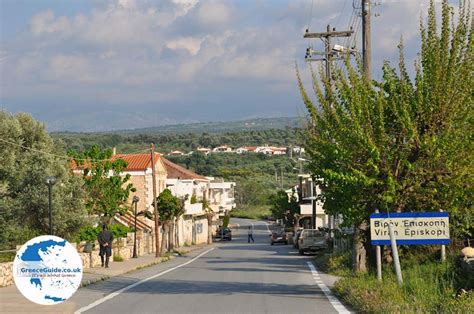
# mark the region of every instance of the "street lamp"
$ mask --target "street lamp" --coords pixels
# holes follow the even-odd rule
[[[56,182],[56,178],[53,176],[49,176],[45,178],[45,183],[46,183],[48,187],[48,191],[49,209],[49,225],[50,235],[53,235],[52,222],[52,187],[55,183]]]
[[[134,219],[134,241],[133,254],[132,258],[137,258],[137,245],[136,241],[137,223],[137,205],[139,201],[139,197],[135,195],[133,198],[132,203],[132,204],[134,203],[135,204]]]

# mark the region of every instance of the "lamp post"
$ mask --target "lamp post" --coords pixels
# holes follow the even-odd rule
[[[53,176],[49,176],[45,178],[45,183],[47,184],[48,188],[48,197],[49,217],[49,231],[50,235],[53,235],[52,220],[52,187],[55,183],[56,182],[56,178]]]
[[[133,203],[135,204],[134,219],[134,241],[133,254],[132,258],[137,258],[137,245],[136,241],[137,223],[137,205],[139,201],[139,197],[138,196],[134,196],[132,202]]]

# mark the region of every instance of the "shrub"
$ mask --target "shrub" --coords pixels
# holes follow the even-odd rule
[[[101,226],[94,227],[90,226],[86,226],[81,229],[78,235],[78,241],[84,241],[93,243],[97,240],[98,236],[102,229]],[[126,226],[115,224],[108,225],[108,229],[112,232],[114,239],[126,237],[128,232],[131,232],[132,229]]]
[[[122,262],[124,261],[123,257],[122,257],[119,255],[113,255],[113,261],[116,262]]]
[[[231,216],[228,215],[224,216],[223,221],[223,226],[224,228],[228,227],[229,221],[230,221],[230,217]]]
[[[456,269],[454,260],[449,260],[445,263],[432,261],[420,264],[406,262],[402,269],[404,281],[403,286],[399,287],[392,267],[386,266],[383,273],[383,284],[379,283],[373,274],[355,275],[348,276],[338,281],[334,288],[337,295],[350,304],[358,311],[379,313],[389,311],[399,313],[409,312],[434,313],[467,313],[469,308],[474,307],[474,293],[470,291],[459,294],[456,282]]]

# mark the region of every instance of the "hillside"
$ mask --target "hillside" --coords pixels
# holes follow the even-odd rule
[[[165,153],[175,150],[187,152],[194,150],[198,147],[214,147],[222,145],[228,145],[234,148],[249,145],[256,146],[271,145],[288,147],[301,145],[300,129],[297,125],[297,118],[280,118],[276,119],[261,119],[233,122],[229,124],[221,123],[195,124],[179,126],[173,126],[105,133],[76,133],[70,132],[52,133],[53,137],[62,141],[66,150],[82,150],[87,149],[93,145],[97,145],[102,148],[116,147],[120,152],[129,153],[149,148],[150,143],[155,143],[158,151]]]

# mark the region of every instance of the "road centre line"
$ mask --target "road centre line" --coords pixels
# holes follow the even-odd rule
[[[143,283],[161,276],[166,274],[172,271],[187,265],[193,262],[202,256],[208,253],[215,248],[212,248],[198,255],[189,261],[169,269],[144,279],[125,287],[114,292],[86,306],[81,308],[74,312],[75,314],[79,314],[89,310],[117,296],[122,293]]]
[[[319,274],[313,263],[312,263],[308,261],[307,264],[311,271],[315,280],[316,283],[323,292],[328,299],[329,301],[338,313],[343,314],[350,313],[344,305],[335,297],[331,291],[325,284],[321,282],[316,280],[314,277],[317,276],[319,277]]]

